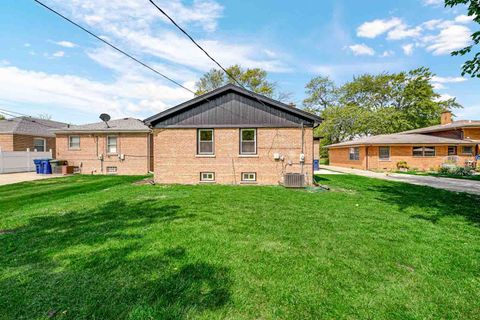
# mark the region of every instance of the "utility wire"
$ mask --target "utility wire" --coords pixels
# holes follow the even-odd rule
[[[47,127],[54,129],[59,129],[59,127],[53,126],[46,123],[44,122],[52,120],[49,120],[36,118],[32,116],[1,108],[0,109],[0,114],[6,115],[7,116],[12,117],[12,119],[8,119],[6,120],[17,121],[22,121],[19,118],[23,120],[38,124]]]
[[[168,19],[184,34],[211,60],[226,73],[228,77],[229,77],[237,84],[242,88],[249,92],[250,96],[257,100],[259,102],[264,106],[267,106],[254,94],[253,94],[227,70],[215,59],[199,44],[195,41],[191,35],[186,31],[172,18],[160,7],[152,0],[148,1],[161,12]]]
[[[165,79],[190,92],[194,94],[196,93],[178,82],[160,72],[147,64],[143,62],[131,55],[119,48],[88,30],[82,26],[50,7],[38,0],[34,0],[34,1],[48,10],[59,16],[65,20],[79,28],[95,38],[119,52],[150,70],[159,75]]]

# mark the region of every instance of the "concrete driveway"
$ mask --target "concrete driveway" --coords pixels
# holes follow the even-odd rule
[[[480,181],[469,180],[465,179],[457,179],[428,176],[419,176],[406,174],[388,173],[382,173],[348,168],[332,166],[322,166],[319,167],[324,170],[331,170],[331,171],[358,175],[367,177],[393,181],[398,181],[418,185],[428,186],[441,189],[458,192],[463,192],[480,195]]]
[[[38,175],[34,172],[24,172],[22,173],[18,173],[0,174],[0,185],[5,185],[17,183],[21,182],[38,180],[42,179],[46,179],[56,177],[61,177],[64,175],[56,175],[58,174],[48,175],[38,174]]]

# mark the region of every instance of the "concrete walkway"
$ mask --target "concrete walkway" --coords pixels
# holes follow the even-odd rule
[[[38,175],[34,172],[24,172],[22,173],[16,173],[0,174],[0,185],[6,185],[11,184],[28,181],[32,181],[36,180],[52,178],[57,177],[62,177],[63,175],[54,174],[52,175],[48,175],[38,174]]]
[[[321,165],[320,169],[349,174],[353,174],[361,176],[386,180],[404,182],[417,185],[429,186],[435,188],[458,192],[463,192],[480,195],[480,181],[461,179],[446,178],[429,176],[420,176],[407,174],[387,173],[382,173],[349,168]]]

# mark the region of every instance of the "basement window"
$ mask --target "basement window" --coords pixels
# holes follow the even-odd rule
[[[200,175],[200,181],[204,181],[211,182],[215,181],[215,173],[213,172],[201,172]]]
[[[349,160],[360,160],[360,148],[358,147],[353,147],[349,148]]]
[[[255,182],[256,180],[256,172],[243,172],[241,178],[242,181],[247,182]]]
[[[116,174],[117,172],[117,167],[115,166],[107,166],[106,169],[107,174]]]

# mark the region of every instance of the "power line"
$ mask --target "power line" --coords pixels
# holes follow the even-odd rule
[[[50,121],[52,120],[42,119],[36,118],[29,115],[24,114],[9,110],[1,108],[0,109],[0,114],[2,114],[13,118],[9,120],[16,121],[20,121],[19,118],[23,120],[38,124],[47,127],[54,129],[59,129],[59,127],[50,125],[46,123],[46,121]]]
[[[190,34],[186,31],[172,18],[161,8],[152,0],[148,1],[154,6],[166,17],[184,34],[211,60],[219,67],[236,83],[242,88],[246,90],[250,95],[264,106],[266,105],[258,98],[258,97],[253,94],[240,82],[225,68],[205,50],[201,45],[196,42]]]
[[[119,52],[150,70],[159,75],[165,79],[190,92],[194,94],[196,93],[178,82],[165,75],[154,68],[136,58],[119,48],[102,38],[65,16],[57,11],[38,0],[34,0],[34,1],[55,14],[84,31],[95,38]]]

